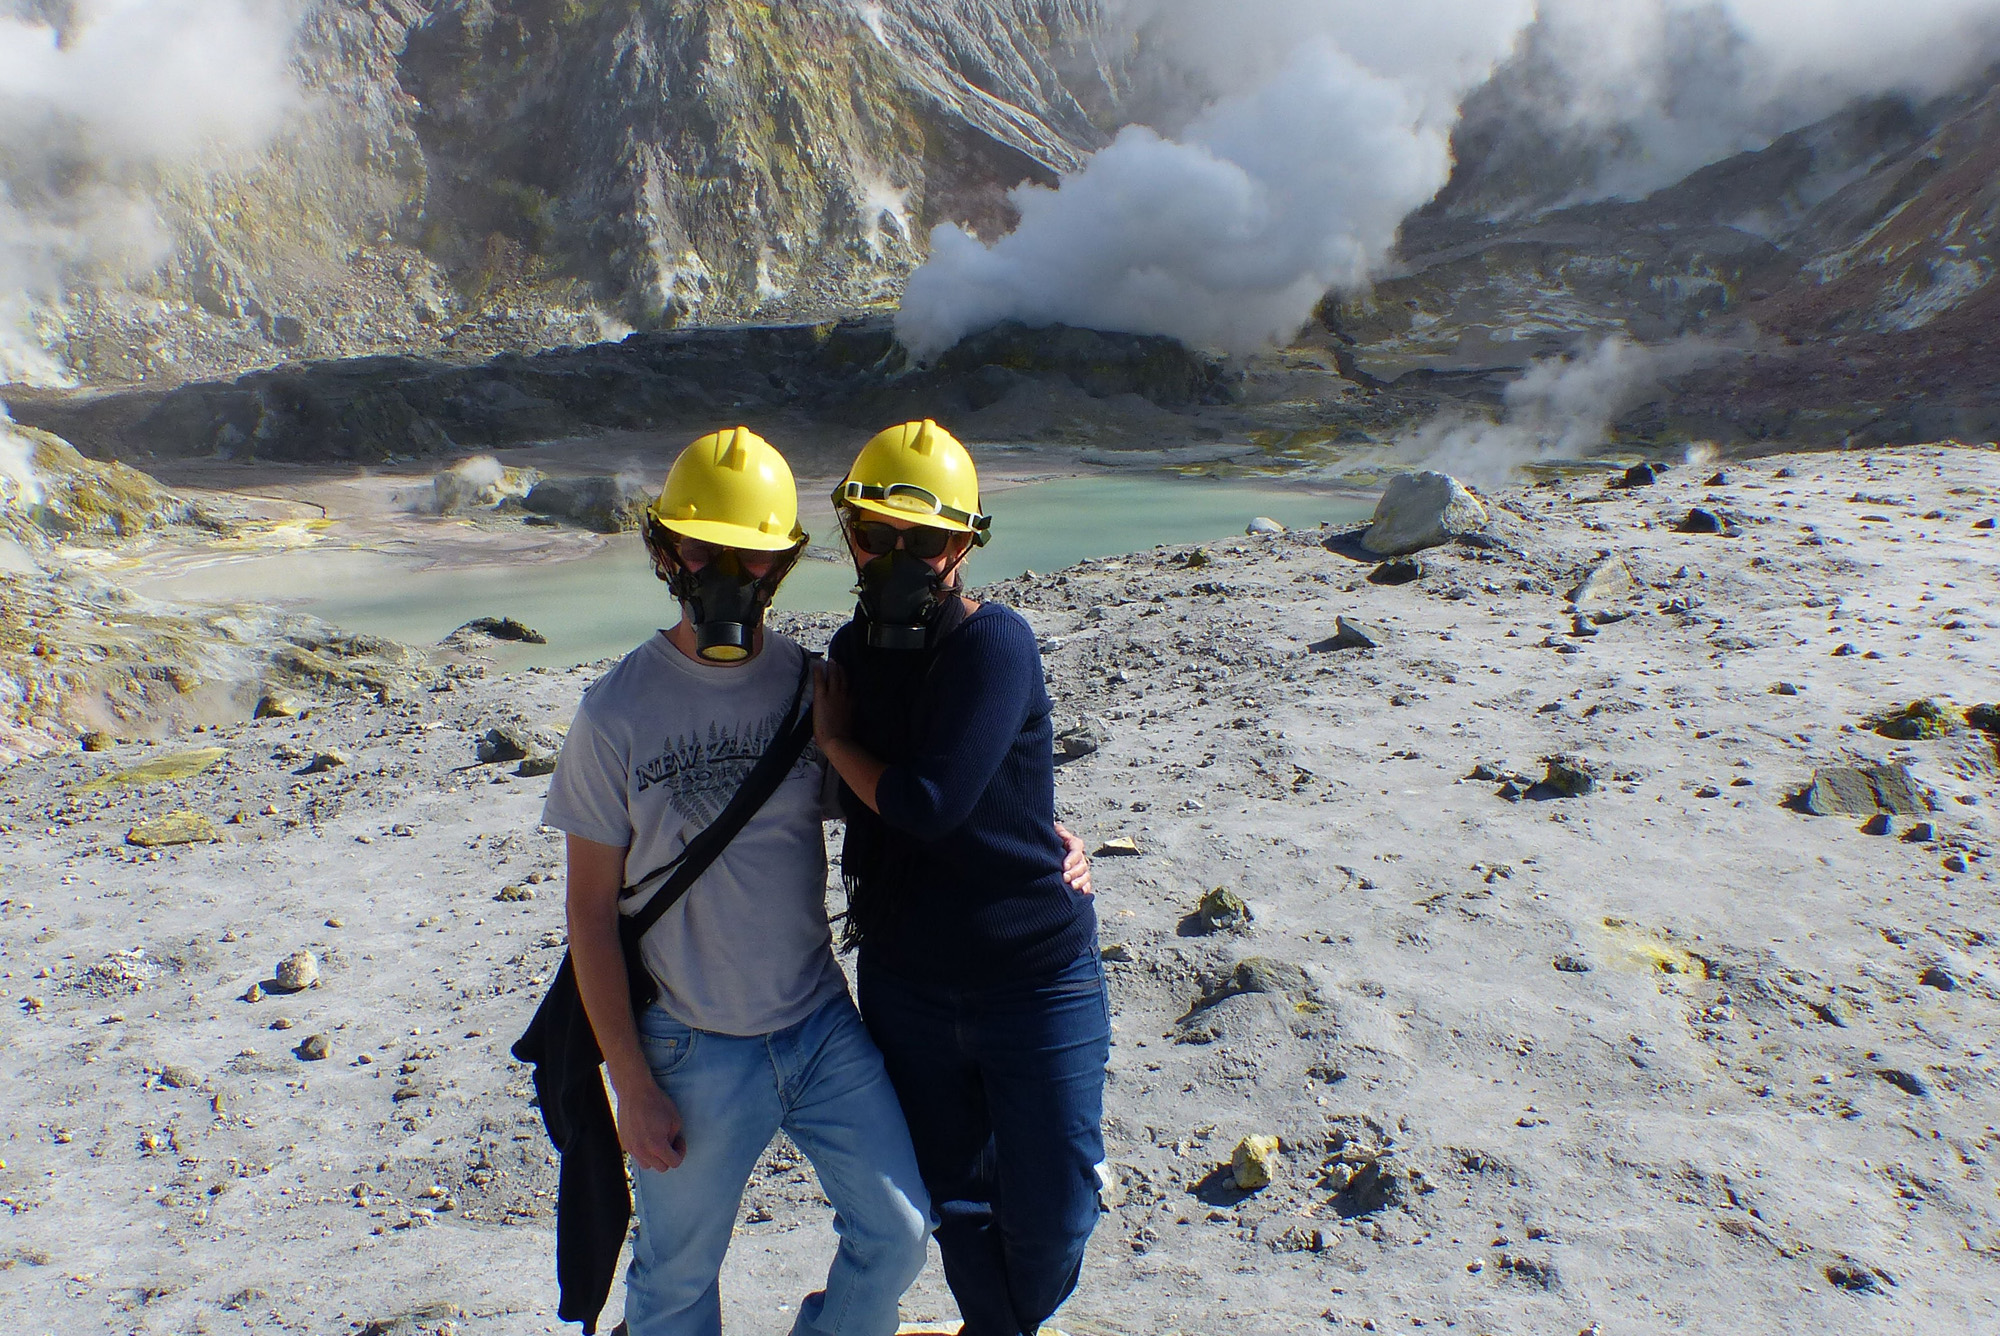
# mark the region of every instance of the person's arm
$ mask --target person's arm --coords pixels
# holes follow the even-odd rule
[[[628,977],[618,931],[618,894],[623,882],[625,850],[572,835],[567,836],[567,913],[570,955],[579,990],[617,1099],[616,1119],[621,1145],[642,1168],[659,1171],[677,1168],[685,1155],[681,1119],[673,1100],[656,1083],[643,1053],[631,1007]]]

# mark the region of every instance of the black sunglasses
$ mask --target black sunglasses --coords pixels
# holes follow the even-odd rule
[[[902,529],[884,522],[868,521],[849,521],[848,529],[858,546],[871,555],[884,555],[901,546],[914,557],[927,560],[937,558],[946,552],[954,535],[951,531],[925,526]]]

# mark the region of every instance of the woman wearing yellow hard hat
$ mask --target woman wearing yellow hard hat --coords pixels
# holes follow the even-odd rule
[[[892,427],[867,443],[833,496],[859,579],[859,607],[833,639],[816,697],[815,738],[843,780],[848,938],[857,944],[861,1010],[897,1089],[939,1223],[936,1236],[967,1336],[1033,1334],[1074,1289],[1096,1216],[1104,1153],[1100,1126],[1110,1018],[1087,878],[1072,886],[1063,877],[1065,833],[1054,822],[1052,714],[1034,631],[1008,607],[963,596],[963,561],[991,533],[971,455],[946,430],[929,420]]]

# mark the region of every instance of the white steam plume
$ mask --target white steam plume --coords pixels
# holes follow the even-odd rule
[[[1605,445],[1613,420],[1651,395],[1661,380],[1723,356],[1727,350],[1712,342],[1689,337],[1649,348],[1615,336],[1572,356],[1538,360],[1504,391],[1501,415],[1492,419],[1459,412],[1442,414],[1423,423],[1390,446],[1390,455],[1403,466],[1436,469],[1480,485],[1501,486],[1524,464],[1581,458]]]
[[[152,202],[165,172],[210,166],[263,143],[298,97],[287,62],[297,19],[288,0],[0,0],[0,382],[62,383],[67,373],[46,345],[68,291],[94,278],[130,279],[158,262],[170,245]]]
[[[1529,61],[1501,110],[1604,148],[1593,179],[1575,181],[1571,199],[1644,192],[1829,113],[1857,94],[1944,91],[2000,55],[2000,0],[1503,0],[1416,0],[1389,11],[1369,0],[1106,0],[1133,40],[1130,87],[1152,126],[1129,126],[1053,191],[1027,184],[1012,193],[1020,225],[989,246],[949,224],[932,231],[930,260],[910,277],[896,328],[920,359],[1003,318],[1172,335],[1194,345],[1239,352],[1293,336],[1325,291],[1360,287],[1386,263],[1401,218],[1433,197],[1452,167],[1444,143],[1464,97],[1505,60]]]
[[[0,511],[30,511],[44,500],[44,488],[33,464],[33,444],[17,432],[4,406],[0,404]]]
[[[1405,6],[1393,25],[1368,18],[1369,5],[1266,0],[1229,6],[1155,0],[1130,7],[1142,47],[1185,73],[1192,87],[1243,89],[1212,101],[1170,139],[1145,126],[1129,126],[1054,190],[1026,184],[1011,193],[1021,223],[989,248],[951,224],[932,231],[930,260],[909,279],[896,325],[903,342],[921,359],[975,330],[1008,318],[1172,335],[1190,344],[1240,353],[1296,332],[1328,289],[1362,285],[1387,256],[1402,217],[1431,197],[1449,176],[1449,122],[1459,96],[1507,50],[1530,5],[1437,0]],[[1414,32],[1434,39],[1429,53]]]

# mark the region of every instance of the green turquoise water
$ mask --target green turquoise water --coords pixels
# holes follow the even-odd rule
[[[628,533],[587,557],[562,562],[409,571],[379,553],[291,553],[238,564],[230,574],[235,598],[254,598],[260,569],[269,593],[345,629],[429,645],[476,616],[511,616],[546,635],[547,646],[499,646],[496,657],[506,667],[571,664],[621,654],[678,616],[662,584],[653,577],[638,535]],[[1011,487],[991,494],[994,539],[970,559],[969,582],[975,585],[1032,570],[1047,572],[1090,558],[1241,535],[1250,519],[1263,514],[1295,529],[1353,522],[1365,516],[1366,505],[1349,498],[1245,482],[1149,474],[1073,478]],[[852,603],[853,572],[846,562],[803,559],[780,591],[779,607],[804,611],[846,610]],[[830,520],[821,515],[815,543],[833,538]]]

